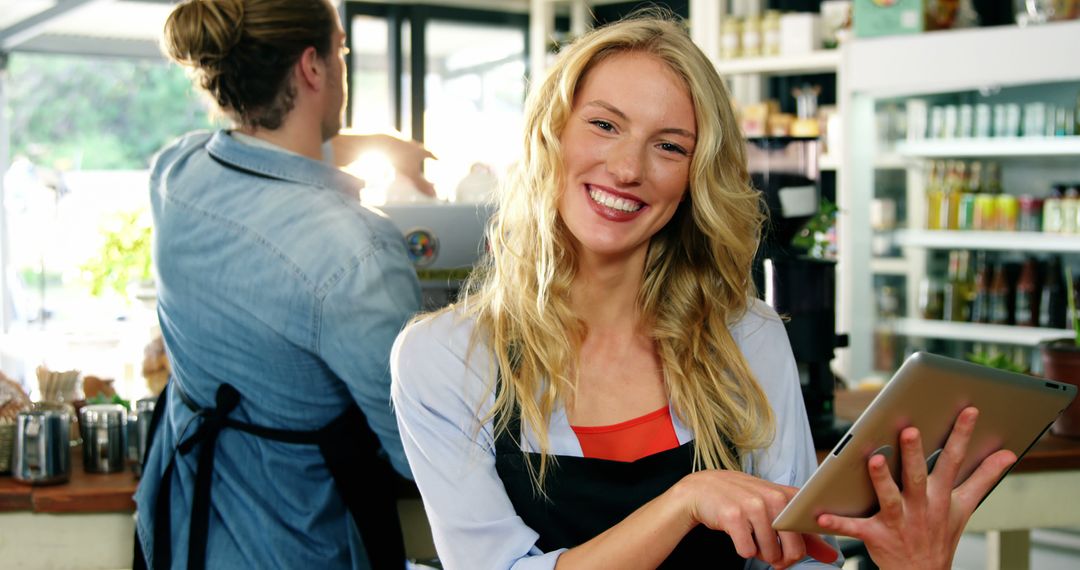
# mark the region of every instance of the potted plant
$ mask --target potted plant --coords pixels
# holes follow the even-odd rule
[[[149,289],[149,297],[153,298],[153,289],[151,255],[152,229],[141,210],[117,213],[102,229],[103,245],[98,255],[81,266],[90,287],[90,291],[93,296],[101,296],[107,289],[129,301],[133,299],[143,300]]]
[[[1065,267],[1068,312],[1072,319],[1074,333],[1072,337],[1042,342],[1040,347],[1045,377],[1056,381],[1073,384],[1080,387],[1080,321],[1077,317],[1073,281],[1070,268]],[[1054,434],[1066,437],[1080,438],[1080,398],[1076,398],[1055,422],[1052,428]]]

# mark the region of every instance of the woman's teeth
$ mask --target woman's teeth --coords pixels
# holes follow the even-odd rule
[[[594,188],[590,188],[588,193],[591,199],[599,204],[609,208],[624,212],[634,212],[642,208],[644,204],[629,199],[621,198],[606,192]]]

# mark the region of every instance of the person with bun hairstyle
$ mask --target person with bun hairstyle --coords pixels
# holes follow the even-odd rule
[[[403,568],[405,559],[394,490],[400,476],[411,477],[390,405],[388,355],[395,336],[420,306],[420,288],[400,234],[388,219],[358,204],[361,182],[324,160],[324,149],[332,138],[339,159],[368,146],[380,146],[419,187],[432,190],[418,169],[427,152],[418,144],[386,136],[334,139],[341,127],[346,98],[345,34],[335,8],[328,0],[188,0],[177,5],[165,23],[163,47],[170,58],[189,69],[193,79],[234,123],[230,129],[188,134],[156,155],[150,180],[160,323],[172,370],[170,379],[155,408],[156,426],[137,492],[136,568]]]
[[[588,32],[566,48],[526,104],[524,153],[515,175],[501,189],[488,237],[489,252],[456,305],[417,319],[398,336],[391,358],[393,400],[406,452],[430,520],[438,555],[446,569],[697,568],[830,567],[841,564],[832,538],[772,530],[771,522],[817,466],[796,366],[781,318],[754,293],[750,269],[763,223],[759,194],[749,185],[743,142],[724,83],[678,20],[648,12]],[[965,522],[1014,457],[1008,450],[992,455],[955,492],[952,485],[977,413],[970,408],[961,415],[934,472],[928,476],[914,427],[902,434],[904,491],[897,490],[880,456],[869,460],[870,474],[884,509],[869,520],[822,515],[818,524],[862,539],[881,568],[947,569]]]

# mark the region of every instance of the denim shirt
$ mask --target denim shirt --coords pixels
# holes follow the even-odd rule
[[[356,401],[396,470],[411,478],[390,404],[388,358],[394,338],[420,305],[420,288],[400,234],[388,219],[358,204],[360,181],[328,165],[299,155],[238,142],[226,131],[190,134],[157,155],[149,183],[154,223],[159,318],[172,369],[169,398],[136,495],[138,532],[147,556],[152,559],[154,506],[162,474],[178,442],[194,429],[193,414],[176,395],[177,383],[200,406],[212,407],[216,388],[226,381],[239,390],[242,400],[230,417],[266,427],[293,430],[315,430],[330,422]],[[316,446],[276,442],[226,428],[219,436],[213,475],[207,558],[208,568],[369,568],[363,545]],[[186,568],[189,517],[198,453],[177,456],[171,491],[172,567]]]

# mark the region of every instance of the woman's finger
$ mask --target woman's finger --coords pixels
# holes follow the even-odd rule
[[[1015,463],[1017,459],[1016,455],[1010,450],[999,450],[982,461],[974,473],[952,493],[958,506],[968,517],[1001,478],[1009,467]]]
[[[807,552],[807,548],[802,534],[790,532],[779,532],[778,535],[780,548],[781,552],[780,557],[780,563],[785,567],[793,565],[804,558]]]
[[[783,559],[781,545],[776,532],[771,526],[771,522],[766,515],[764,508],[754,508],[749,511],[748,519],[753,530],[754,538],[759,553],[758,558],[770,564],[775,565]]]
[[[868,467],[870,478],[878,500],[881,516],[887,520],[899,520],[903,515],[903,498],[897,486],[890,473],[885,457],[881,455],[873,455],[868,462]]]
[[[901,432],[900,439],[903,489],[902,494],[908,500],[903,508],[915,511],[916,517],[925,509],[926,503],[927,468],[924,450],[918,428],[908,427]]]
[[[931,476],[931,481],[938,481],[951,492],[956,483],[959,472],[978,417],[978,410],[973,407],[966,407],[958,416],[944,448],[935,465],[934,472]]]
[[[831,514],[823,514],[816,519],[819,526],[826,530],[829,534],[846,536],[865,541],[870,534],[870,530],[872,522],[862,518],[845,517]],[[812,553],[817,551],[817,545],[810,549]]]
[[[758,556],[758,549],[749,527],[741,524],[726,526],[721,525],[720,528],[726,532],[732,540],[734,546],[739,556],[745,559],[753,558]]]

